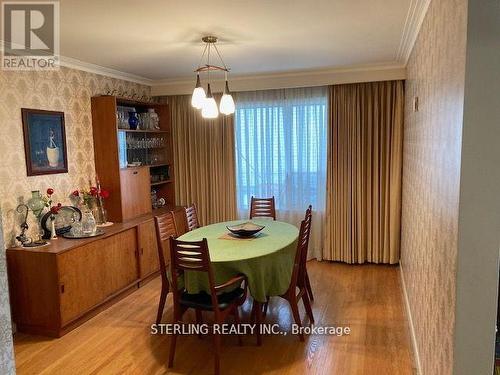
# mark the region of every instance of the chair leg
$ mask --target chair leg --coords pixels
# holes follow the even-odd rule
[[[302,326],[299,313],[298,306],[298,301],[294,298],[295,299],[290,299],[289,301],[294,319],[299,328],[299,330]],[[299,337],[300,341],[304,341],[304,337],[302,331],[299,331]]]
[[[305,309],[308,316],[311,324],[314,324],[314,319],[310,301],[307,291],[303,294],[302,298]]]
[[[214,344],[215,348],[214,355],[215,353],[214,360],[214,370],[216,375],[220,374],[220,359],[221,341],[221,337],[219,333],[214,333]]]
[[[266,301],[264,305],[263,313],[263,317],[266,318],[267,314],[268,307],[270,298],[269,296],[266,296]]]
[[[310,281],[307,270],[306,268],[305,277],[306,287],[309,299],[311,300],[309,301],[314,301],[314,297],[313,295],[311,286]]]
[[[203,322],[202,313],[200,309],[197,309],[195,310],[196,314],[196,322],[198,326],[202,324]],[[201,332],[198,333],[198,338],[202,338]]]
[[[165,288],[164,283],[162,283],[162,286],[160,298],[157,315],[156,322],[156,324],[160,324],[162,318],[165,305],[168,292],[168,286],[166,287]]]
[[[239,332],[241,322],[240,321],[240,311],[238,310],[238,306],[236,306],[233,311],[234,318],[234,322],[236,325],[236,329],[238,333],[238,345],[241,346],[243,345],[243,341],[240,334],[240,330]]]
[[[178,335],[175,329],[171,339],[169,353],[168,367],[170,368],[173,367],[174,358],[175,354],[177,337]],[[177,312],[176,307],[174,303],[174,311],[173,324],[182,323],[182,317],[183,313],[182,310]]]

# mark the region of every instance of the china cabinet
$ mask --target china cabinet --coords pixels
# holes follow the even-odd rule
[[[111,190],[111,195],[106,204],[109,220],[117,222],[121,222],[151,212],[153,207],[170,206],[175,204],[173,157],[172,148],[172,139],[169,108],[167,104],[161,104],[131,100],[108,95],[92,97],[92,120],[96,171],[102,184]],[[151,196],[156,197],[154,203]]]

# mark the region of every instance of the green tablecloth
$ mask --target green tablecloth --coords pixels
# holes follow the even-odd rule
[[[243,220],[219,223],[199,228],[180,236],[179,240],[194,241],[207,238],[212,263],[217,284],[223,283],[239,273],[245,274],[248,279],[249,290],[254,299],[260,302],[266,302],[266,296],[282,295],[288,289],[291,278],[298,234],[298,230],[295,226],[282,222],[262,219],[251,221],[266,226],[255,239],[221,239],[220,237],[228,233],[226,225],[232,225],[248,221]],[[184,285],[189,293],[208,292],[208,280],[206,274],[198,272],[189,271],[184,274]]]

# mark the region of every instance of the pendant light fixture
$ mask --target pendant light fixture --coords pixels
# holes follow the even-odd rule
[[[227,77],[227,71],[225,74],[225,85],[223,94],[221,99],[220,106],[220,112],[226,115],[227,115],[231,114],[235,112],[235,104],[229,89]]]
[[[206,36],[201,39],[205,44],[205,46],[198,67],[195,71],[197,75],[196,84],[193,91],[191,103],[194,108],[201,109],[202,118],[212,119],[217,118],[219,114],[219,111],[225,115],[229,115],[235,112],[235,103],[229,90],[228,77],[228,73],[230,69],[226,66],[216,45],[217,37],[213,36]],[[225,75],[225,83],[219,109],[211,91],[211,71],[223,71]],[[210,63],[210,60],[212,49],[216,52],[221,63],[221,65],[214,65]],[[207,76],[207,91],[206,93],[201,83],[200,74],[200,73],[206,72]],[[201,65],[206,54],[206,64]]]

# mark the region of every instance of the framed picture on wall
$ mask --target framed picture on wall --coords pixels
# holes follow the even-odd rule
[[[21,108],[22,117],[27,174],[29,176],[63,173],[68,173],[64,112],[60,112]]]

